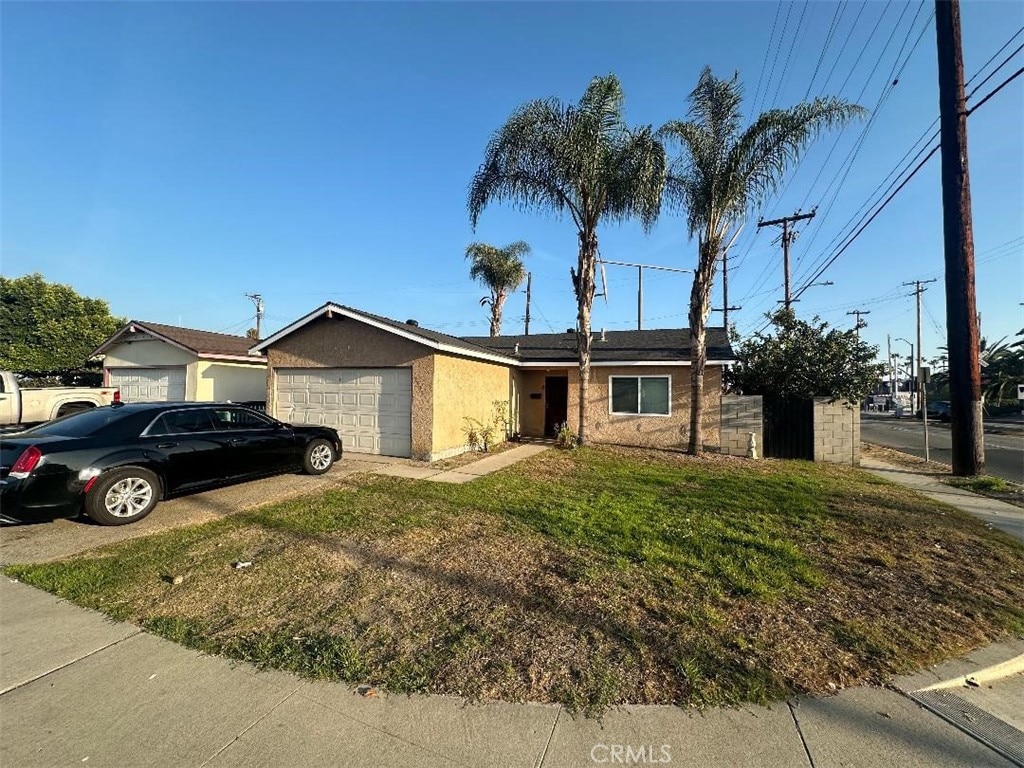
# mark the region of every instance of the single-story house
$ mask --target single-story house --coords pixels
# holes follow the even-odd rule
[[[497,403],[507,408],[512,430],[528,437],[552,435],[560,423],[578,428],[578,365],[575,333],[458,338],[421,327],[413,320],[402,322],[328,302],[252,347],[250,353],[267,355],[267,411],[286,422],[324,424],[339,429],[345,450],[435,460],[467,451],[467,420],[492,424]],[[595,332],[588,409],[588,440],[599,442],[664,447],[685,445],[689,420],[689,332],[684,329]],[[722,368],[734,359],[724,328],[713,328],[708,331],[709,362],[705,377],[707,442],[716,442]]]
[[[133,320],[117,331],[93,352],[93,356],[103,355],[104,385],[119,387],[122,401],[264,401],[267,393],[266,356],[249,354],[249,349],[255,341],[251,338]]]

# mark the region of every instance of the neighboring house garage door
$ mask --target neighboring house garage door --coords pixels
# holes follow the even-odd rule
[[[174,367],[170,368],[109,368],[109,380],[110,386],[119,388],[122,402],[171,401],[181,401],[185,399],[185,367]]]
[[[412,401],[411,368],[360,369],[276,369],[276,416],[293,424],[313,424],[329,426],[338,430],[342,440],[343,449],[347,451],[405,457],[411,456],[411,415]]]

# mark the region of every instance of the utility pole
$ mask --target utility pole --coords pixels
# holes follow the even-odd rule
[[[901,285],[908,286],[913,285],[915,289],[912,295],[916,295],[916,336],[917,358],[913,363],[915,367],[913,377],[918,402],[922,411],[926,460],[929,460],[927,413],[924,387],[921,375],[921,369],[923,365],[922,338],[922,293],[926,290],[923,286],[928,283],[936,282],[936,278],[930,280],[906,282]]]
[[[738,311],[743,308],[739,306],[730,306],[728,299],[728,264],[727,260],[728,250],[728,246],[723,252],[722,256],[723,262],[723,308],[712,308],[711,311],[715,312],[719,311],[723,312],[723,326],[728,334],[728,313],[731,311]]]
[[[264,304],[261,294],[247,294],[244,295],[254,302],[256,310],[256,338],[258,341],[261,337],[261,327],[264,310]]]
[[[969,176],[965,93],[959,0],[936,0],[935,22],[937,43],[946,300],[951,412],[952,470],[954,475],[969,476],[982,474],[985,469],[979,351],[980,337],[976,311],[974,250]]]
[[[691,273],[693,270],[668,267],[663,266],[604,260],[603,263],[607,265],[634,267],[638,268],[638,294],[637,317],[637,330],[642,330],[643,294],[643,269],[651,269],[679,273]]]
[[[860,336],[859,332],[862,327],[866,326],[866,322],[862,323],[861,318],[862,315],[870,314],[870,310],[866,311],[858,310],[853,310],[846,313],[848,315],[856,315],[855,330],[859,341]]]
[[[785,309],[790,311],[793,300],[791,294],[789,248],[795,234],[789,227],[790,223],[813,218],[816,213],[816,209],[806,214],[795,213],[791,216],[784,217],[768,221],[759,221],[758,228],[769,226],[776,226],[781,225],[783,229],[781,240],[784,258],[784,301]]]
[[[887,333],[887,359],[889,367],[889,391],[890,399],[894,400],[894,389],[895,383],[893,358],[891,350],[891,335]]]
[[[528,272],[527,276],[526,299],[525,324],[525,330],[524,335],[528,336],[530,332],[529,330],[530,326],[530,313],[532,281],[532,273]]]

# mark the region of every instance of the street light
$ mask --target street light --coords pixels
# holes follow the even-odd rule
[[[910,348],[910,361],[909,370],[911,382],[911,390],[910,394],[911,406],[911,412],[913,416],[916,413],[915,406],[916,380],[916,374],[913,369],[915,359],[914,356],[914,344],[908,340],[898,336],[895,341],[902,341],[908,344]]]

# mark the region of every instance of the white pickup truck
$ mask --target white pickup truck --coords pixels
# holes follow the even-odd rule
[[[28,425],[45,422],[58,417],[100,406],[110,405],[115,399],[116,387],[91,388],[77,387],[62,387],[31,389],[21,389],[14,374],[8,371],[0,371],[0,427],[5,426]]]

